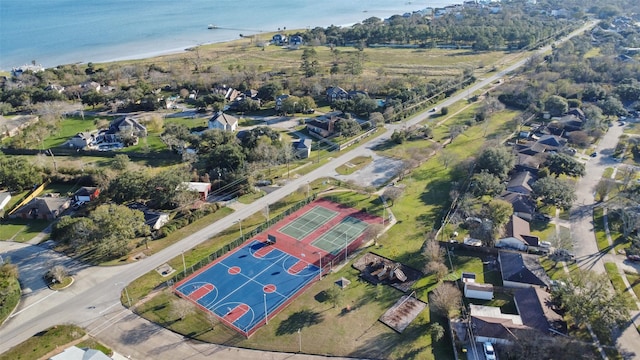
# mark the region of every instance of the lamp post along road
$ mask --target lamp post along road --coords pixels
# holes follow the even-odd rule
[[[266,293],[263,293],[264,299],[265,316],[265,324],[268,325],[268,314],[266,298]]]

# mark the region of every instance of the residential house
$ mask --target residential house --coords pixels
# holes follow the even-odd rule
[[[80,83],[80,88],[84,94],[90,91],[100,92],[101,88],[100,84],[94,81],[89,81],[81,84]]]
[[[93,146],[97,144],[98,132],[80,132],[75,135],[65,143],[70,147],[78,149],[82,149]]]
[[[9,216],[10,218],[19,219],[37,219],[52,220],[57,218],[70,206],[70,199],[66,197],[47,196],[43,197],[37,197],[33,199],[25,205],[18,209]]]
[[[539,237],[530,235],[530,226],[529,222],[513,214],[505,227],[505,236],[497,241],[495,246],[499,248],[508,248],[526,252],[529,246],[539,247]]]
[[[12,68],[11,72],[13,76],[17,77],[21,76],[24,72],[31,72],[35,73],[42,72],[45,70],[43,66],[39,64],[26,64],[19,67],[16,67]]]
[[[555,332],[563,333],[567,333],[567,328],[562,316],[556,312],[554,308],[551,294],[547,291],[538,287],[528,287],[517,290],[514,295],[514,301],[518,313],[519,313],[524,324],[543,333]]]
[[[147,137],[147,131],[146,127],[139,123],[136,119],[126,116],[122,116],[112,121],[109,127],[108,132],[111,134],[117,134],[138,137]]]
[[[326,91],[326,98],[328,102],[332,103],[336,101],[337,100],[343,100],[348,98],[348,92],[343,89],[339,87],[328,87]]]
[[[89,202],[94,200],[99,196],[100,192],[100,188],[96,187],[91,187],[83,186],[74,193],[73,197],[76,202]]]
[[[503,251],[499,251],[498,258],[504,287],[519,288],[537,286],[548,287],[551,281],[538,261],[537,256],[513,252]]]
[[[322,121],[323,120],[314,119],[307,121],[306,126],[308,130],[324,138],[331,136],[335,132],[334,128],[337,118],[334,118],[326,120]]]
[[[272,38],[272,43],[276,44],[277,45],[283,45],[287,43],[287,36],[283,34],[274,34]]]
[[[71,346],[63,351],[62,353],[56,355],[49,358],[49,360],[112,360],[112,358],[106,355],[100,351],[95,349],[87,349],[89,348],[82,349],[75,346]]]
[[[211,183],[207,182],[184,182],[180,185],[186,187],[188,190],[198,192],[201,200],[205,201],[211,191]]]
[[[294,35],[290,37],[288,41],[290,47],[294,47],[296,48],[302,45],[303,45],[303,40],[302,36],[298,35]]]
[[[6,205],[8,204],[12,197],[10,193],[5,191],[1,192],[0,193],[0,211],[3,211]]]
[[[219,111],[210,118],[208,124],[208,129],[216,129],[229,132],[235,132],[237,129],[239,120],[234,116],[225,113],[221,111]]]
[[[510,192],[523,194],[529,196],[532,190],[531,186],[535,180],[530,171],[520,171],[513,175],[507,185],[506,190]]]
[[[485,306],[470,304],[470,314],[474,337],[476,342],[490,342],[496,344],[510,344],[518,342],[518,332],[523,330],[532,331],[537,331],[544,334],[550,333],[554,334],[567,332],[566,324],[563,319],[552,307],[551,295],[543,289],[532,287],[517,289],[514,295],[514,302],[516,306],[517,314],[503,314],[499,307]]]
[[[312,140],[308,138],[303,138],[293,143],[294,153],[296,157],[303,159],[309,158],[310,156],[312,144]]]
[[[144,216],[145,224],[149,226],[153,230],[157,230],[166,224],[169,220],[169,214],[167,213],[152,211],[146,208],[143,212]]]
[[[500,195],[500,199],[509,202],[512,206],[514,210],[513,214],[523,219],[530,221],[533,219],[535,212],[535,205],[529,196],[523,194],[511,192],[505,192]]]
[[[285,100],[289,98],[290,96],[291,95],[283,94],[278,96],[275,99],[275,110],[278,111],[280,110]]]
[[[502,313],[499,307],[486,306],[470,304],[470,310],[471,324],[473,328],[473,332],[476,342],[490,342],[494,344],[511,344],[517,341],[517,337],[514,333],[518,330],[526,330],[531,329],[524,324],[520,315]]]
[[[535,135],[532,137],[537,138],[535,142],[531,143],[524,144],[520,144],[516,145],[516,149],[518,153],[526,155],[533,156],[547,152],[559,152],[566,143],[566,140],[561,137],[557,135],[549,134],[545,134],[539,137]],[[549,131],[553,129],[548,128]]]
[[[63,93],[65,89],[64,86],[63,86],[56,84],[51,84],[44,88],[44,91],[51,91],[59,93]]]

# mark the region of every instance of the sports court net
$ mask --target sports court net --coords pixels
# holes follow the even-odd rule
[[[328,222],[339,214],[339,213],[320,206],[316,206],[311,209],[278,230],[280,232],[297,240],[302,240],[317,229]]]

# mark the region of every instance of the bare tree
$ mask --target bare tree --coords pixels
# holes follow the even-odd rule
[[[426,241],[423,247],[422,253],[428,263],[433,261],[438,262],[443,262],[445,253],[444,249],[440,245],[438,241],[434,239]]]
[[[68,272],[66,268],[64,266],[60,265],[55,265],[48,271],[45,277],[51,281],[53,283],[62,283],[67,276],[68,276]]]
[[[457,160],[457,155],[454,153],[450,151],[442,151],[439,158],[440,161],[446,169],[448,168],[451,163]]]
[[[386,200],[390,200],[392,203],[393,206],[393,202],[399,198],[402,194],[403,190],[401,188],[394,186],[390,186],[392,187],[387,187],[384,191],[382,195]]]
[[[442,280],[447,274],[448,273],[448,269],[446,265],[442,262],[436,261],[431,261],[426,264],[424,271],[428,274],[434,274],[438,282]]]
[[[445,282],[439,286],[431,293],[430,300],[430,304],[432,308],[447,317],[451,317],[458,312],[461,306],[461,300],[462,296],[461,292],[455,284],[456,283]]]
[[[262,208],[261,212],[262,214],[268,222],[270,219],[270,211],[269,204],[266,204],[265,207]]]
[[[384,227],[381,223],[376,223],[368,225],[364,232],[364,235],[365,239],[376,240],[380,234],[384,231]]]
[[[604,201],[610,193],[614,188],[616,184],[614,180],[610,179],[601,179],[596,185],[594,190],[596,195],[599,200],[600,201]]]

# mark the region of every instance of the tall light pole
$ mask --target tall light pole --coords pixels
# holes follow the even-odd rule
[[[322,278],[322,256],[321,252],[317,251],[316,253],[318,254],[319,258],[319,268],[320,266],[319,273],[319,282]]]
[[[309,198],[310,194],[310,183],[311,182],[307,181],[307,198]]]
[[[265,322],[268,326],[268,314],[266,298],[266,293],[263,293],[264,299],[265,316]]]
[[[243,233],[242,229],[241,220],[236,221],[239,223],[240,235],[240,236],[244,241]]]
[[[299,353],[301,353],[302,352],[301,347],[302,347],[301,340],[301,330],[299,327],[298,332],[297,330],[299,337],[298,335],[299,339]]]
[[[345,233],[345,262],[348,262],[348,243],[347,234],[345,231],[344,235]]]
[[[183,274],[187,275],[186,274],[186,264],[184,254],[184,249],[181,253],[182,257],[183,267]]]

